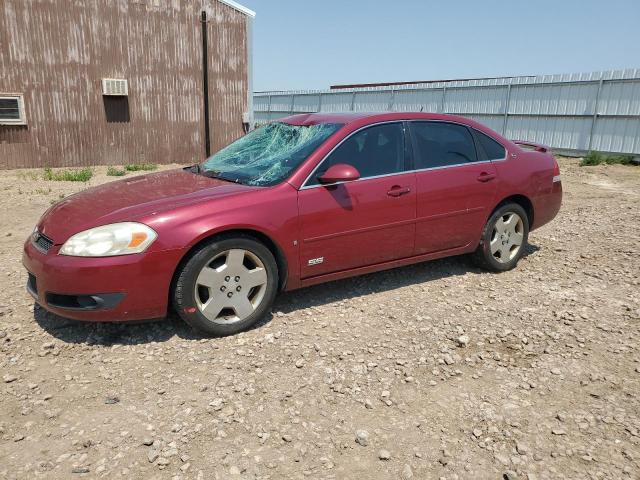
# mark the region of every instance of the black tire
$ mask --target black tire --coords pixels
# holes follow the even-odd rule
[[[483,229],[479,245],[476,250],[470,257],[476,265],[482,268],[490,271],[499,272],[507,271],[515,268],[519,260],[522,256],[526,248],[528,239],[529,229],[529,223],[527,214],[523,208],[518,204],[514,203],[507,203],[498,207],[489,218]],[[499,219],[508,215],[513,212],[518,215],[522,221],[523,233],[523,240],[516,255],[508,261],[499,261],[491,252],[490,244],[495,226]]]
[[[274,256],[265,245],[251,237],[237,235],[230,237],[222,237],[216,238],[195,250],[182,265],[178,273],[173,290],[173,305],[176,311],[183,320],[197,331],[208,336],[225,336],[234,334],[247,329],[261,319],[270,310],[278,290],[278,269]],[[258,257],[265,267],[267,278],[266,290],[263,298],[258,307],[247,317],[232,323],[220,323],[210,320],[199,310],[196,298],[196,281],[201,270],[217,256],[226,251],[233,249],[243,249]]]

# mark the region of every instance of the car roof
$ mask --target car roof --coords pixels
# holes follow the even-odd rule
[[[297,114],[283,118],[277,121],[294,125],[306,126],[327,123],[350,124],[355,123],[362,125],[386,121],[401,120],[426,120],[453,121],[475,126],[477,123],[470,119],[454,115],[424,112],[349,112],[345,113],[319,113]]]

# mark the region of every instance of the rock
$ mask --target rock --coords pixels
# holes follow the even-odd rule
[[[7,374],[3,376],[3,381],[6,383],[11,383],[17,380],[19,378],[15,376],[10,374]]]
[[[474,437],[478,438],[482,436],[483,433],[481,429],[475,428],[477,429],[474,429],[472,433],[473,433]]]
[[[411,465],[405,464],[403,469],[401,473],[401,478],[404,480],[409,480],[413,478],[414,477],[413,472],[410,466]]]
[[[86,467],[76,467],[72,469],[71,473],[74,474],[82,474],[89,473],[90,471],[90,469]]]
[[[283,434],[282,436],[282,440],[288,443],[292,442],[293,439],[291,435],[287,434]]]
[[[553,375],[561,375],[562,372],[561,371],[559,368],[553,368],[550,370]]]
[[[508,471],[503,474],[503,479],[506,480],[516,480],[518,479],[518,475],[514,472],[512,471]]]
[[[229,470],[230,475],[240,475],[241,473],[241,472],[240,468],[234,465],[230,467]]]
[[[304,365],[305,364],[303,359],[298,359],[295,364],[296,368],[302,368]]]
[[[521,442],[517,442],[516,445],[516,451],[521,455],[526,455],[530,453],[530,451],[529,447],[525,444]]]
[[[562,428],[558,427],[552,429],[552,434],[555,435],[566,435],[566,430]]]
[[[147,455],[149,463],[152,463],[158,459],[159,455],[160,454],[158,450],[154,448],[152,448],[148,451]]]
[[[120,402],[120,401],[119,397],[115,396],[108,396],[107,398],[106,396],[104,403],[108,405],[116,404]]]
[[[470,339],[467,335],[460,335],[456,340],[457,346],[463,348],[469,345]]]
[[[356,436],[355,441],[360,445],[365,447],[368,446],[369,442],[369,433],[365,430],[360,430],[356,431]]]
[[[378,458],[383,461],[386,461],[391,459],[391,454],[388,450],[384,449],[380,449],[378,453]]]

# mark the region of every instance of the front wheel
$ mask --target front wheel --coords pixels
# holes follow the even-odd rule
[[[513,269],[523,254],[527,244],[529,231],[528,215],[520,205],[513,203],[509,203],[499,207],[491,216],[484,227],[480,243],[472,257],[476,264],[483,268],[494,271],[505,271]]]
[[[278,271],[276,262],[270,250],[260,242],[248,237],[235,237],[216,240],[204,245],[194,252],[180,271],[175,284],[173,299],[175,309],[183,320],[197,330],[208,335],[221,336],[233,334],[248,328],[265,315],[273,303],[278,288]]]

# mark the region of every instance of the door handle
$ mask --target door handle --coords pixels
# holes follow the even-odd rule
[[[399,197],[403,195],[408,194],[412,191],[409,187],[402,187],[396,185],[396,186],[392,187],[386,194],[392,197]]]
[[[496,178],[496,175],[491,173],[483,172],[477,177],[477,180],[480,182],[487,182],[492,180]]]

